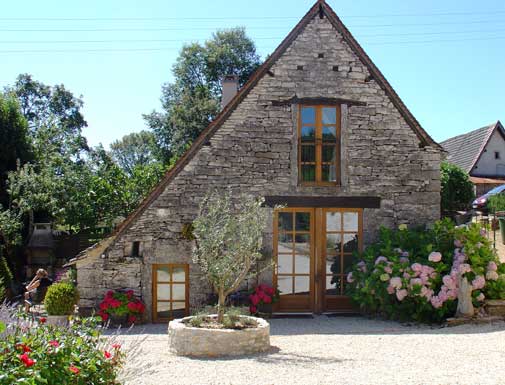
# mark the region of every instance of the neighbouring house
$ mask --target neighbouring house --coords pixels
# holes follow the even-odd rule
[[[132,288],[148,306],[147,319],[158,322],[182,316],[205,302],[212,291],[191,258],[193,243],[183,235],[197,214],[199,203],[209,190],[230,188],[239,196],[241,192],[265,197],[270,218],[264,239],[264,255],[277,261],[276,269],[262,273],[261,280],[278,286],[282,297],[274,310],[281,312],[308,312],[349,311],[350,303],[344,292],[346,271],[352,261],[352,253],[375,239],[381,226],[426,225],[440,218],[440,164],[444,151],[424,130],[329,5],[319,0],[237,93],[237,85],[230,87],[233,77],[226,77],[224,100],[229,102],[138,208],[106,239],[82,253],[70,263],[76,266],[81,308],[96,307],[108,289]],[[285,205],[283,209],[273,209],[278,204]]]
[[[475,188],[476,195],[479,196],[484,194],[493,188],[500,185],[505,184],[505,133],[504,128],[500,121],[470,132],[450,138],[440,143],[448,153],[447,161],[458,166],[468,173]]]

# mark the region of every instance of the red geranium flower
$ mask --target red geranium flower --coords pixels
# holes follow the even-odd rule
[[[109,352],[108,351],[104,351],[104,356],[106,359],[110,359],[112,356],[113,355]]]
[[[25,354],[26,353],[27,353],[32,351],[30,347],[25,344],[20,343],[16,345],[17,348],[21,348]]]
[[[126,290],[126,295],[128,299],[131,299],[133,297],[134,293],[134,291],[132,290],[128,290],[127,292]]]
[[[30,367],[34,365],[36,361],[32,359],[30,359],[27,353],[23,353],[25,354],[19,355],[19,358],[23,363],[26,367]]]
[[[258,294],[252,294],[251,296],[250,294],[250,298],[249,296],[251,302],[253,306],[255,306],[260,302],[260,298]]]
[[[129,315],[128,320],[129,323],[133,323],[135,322],[137,318],[133,315]]]
[[[257,312],[257,307],[255,306],[250,306],[250,308],[249,309],[251,314],[256,314]]]
[[[113,349],[117,350],[121,348],[121,344],[113,344],[112,347]]]
[[[58,341],[54,340],[50,341],[49,340],[49,345],[53,346],[54,347],[59,347],[60,345]]]
[[[107,290],[106,297],[112,297],[114,293],[113,291],[109,290],[108,292]]]
[[[102,319],[102,321],[107,321],[109,317],[110,316],[106,313],[102,311],[101,311],[98,313],[99,315]]]
[[[270,296],[266,295],[263,298],[263,302],[266,304],[268,304],[272,303],[272,298]]]
[[[75,367],[77,366],[71,365],[69,368],[69,370],[75,374],[78,374],[80,372],[79,368]]]
[[[275,294],[275,290],[271,287],[266,287],[264,290],[267,295],[272,296]]]
[[[44,317],[40,317],[39,320],[40,323],[43,324],[48,320]]]

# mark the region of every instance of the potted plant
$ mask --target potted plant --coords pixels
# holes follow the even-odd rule
[[[252,290],[249,294],[249,299],[250,305],[249,309],[251,314],[255,315],[259,314],[263,315],[272,313],[272,305],[278,301],[280,296],[280,291],[268,285],[264,284],[260,284]]]
[[[103,300],[100,304],[98,313],[104,322],[109,322],[110,325],[115,326],[123,326],[135,323],[141,320],[145,309],[145,305],[139,299],[135,298],[133,290],[121,291],[123,290],[113,291],[112,290],[107,292]]]
[[[45,309],[48,315],[47,320],[48,323],[58,325],[66,325],[68,318],[68,316],[74,313],[77,304],[79,300],[79,295],[76,287],[72,284],[68,282],[59,282],[51,285],[47,290],[44,301]]]

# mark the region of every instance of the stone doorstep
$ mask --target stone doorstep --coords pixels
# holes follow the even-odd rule
[[[501,322],[505,321],[505,318],[502,316],[495,316],[489,315],[491,316],[466,318],[462,317],[457,318],[455,317],[449,318],[445,321],[448,327],[457,326],[467,324],[489,324],[495,322]]]

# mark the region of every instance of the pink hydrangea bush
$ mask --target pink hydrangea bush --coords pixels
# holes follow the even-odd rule
[[[498,298],[501,294],[505,295],[505,285],[502,291],[500,278],[503,274],[505,284],[505,264],[500,264],[484,232],[476,225],[465,227],[455,227],[449,219],[437,222],[430,230],[411,230],[403,228],[398,230],[382,229],[377,243],[368,247],[349,273],[347,281],[349,294],[355,303],[365,312],[402,320],[412,320],[420,322],[439,322],[454,314],[457,304],[459,275],[466,277],[473,287],[472,294],[475,306],[481,306],[485,298]]]

